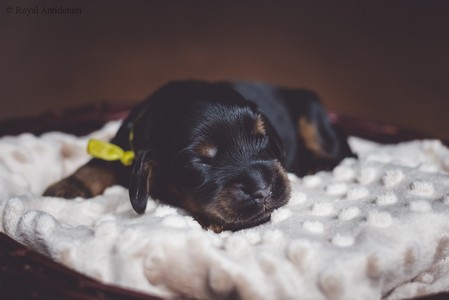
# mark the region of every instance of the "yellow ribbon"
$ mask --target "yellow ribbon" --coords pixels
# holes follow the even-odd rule
[[[120,160],[122,164],[126,166],[130,166],[133,161],[135,156],[134,151],[126,151],[117,145],[99,140],[93,139],[88,140],[87,152],[94,157],[104,160],[111,161]]]

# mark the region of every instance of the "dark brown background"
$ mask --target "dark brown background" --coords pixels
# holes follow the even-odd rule
[[[356,1],[352,2],[328,1],[201,1],[19,1],[1,0],[0,5],[0,119],[37,114],[55,107],[73,107],[81,104],[107,100],[115,103],[123,101],[139,101],[167,80],[189,78],[215,80],[226,79],[260,80],[295,87],[306,87],[318,91],[329,110],[372,120],[390,123],[420,130],[442,138],[449,138],[449,1]],[[82,13],[78,15],[25,15],[17,13],[16,9],[31,8],[56,6],[81,8]]]

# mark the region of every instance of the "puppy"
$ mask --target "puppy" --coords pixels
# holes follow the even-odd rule
[[[306,90],[284,88],[260,83],[230,82],[177,81],[166,84],[130,112],[111,142],[127,151],[133,151],[135,155],[132,165],[126,166],[118,161],[110,161],[94,158],[71,175],[49,187],[43,195],[69,198],[80,197],[88,198],[102,193],[107,187],[118,184],[128,188],[132,207],[139,214],[144,214],[149,196],[160,201],[186,210],[205,228],[218,232],[225,230],[233,231],[258,225],[268,221],[272,212],[288,202],[290,195],[290,185],[287,175],[287,170],[300,176],[313,172],[330,169],[339,163],[342,159],[353,155],[344,137],[333,128],[316,95]]]

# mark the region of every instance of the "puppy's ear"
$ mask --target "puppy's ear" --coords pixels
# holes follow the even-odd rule
[[[143,214],[145,211],[152,183],[152,174],[153,156],[150,150],[143,150],[138,153],[135,160],[133,164],[133,168],[131,174],[129,189],[129,193],[131,204],[134,210],[139,214]]]

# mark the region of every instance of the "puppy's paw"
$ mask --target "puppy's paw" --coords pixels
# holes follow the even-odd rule
[[[212,231],[216,233],[220,233],[225,230],[223,227],[223,226],[216,224],[213,224],[209,225],[206,229],[212,230]]]
[[[77,197],[88,198],[93,196],[89,188],[80,180],[73,176],[70,176],[50,186],[44,191],[43,196],[59,197],[68,199],[72,199]]]

